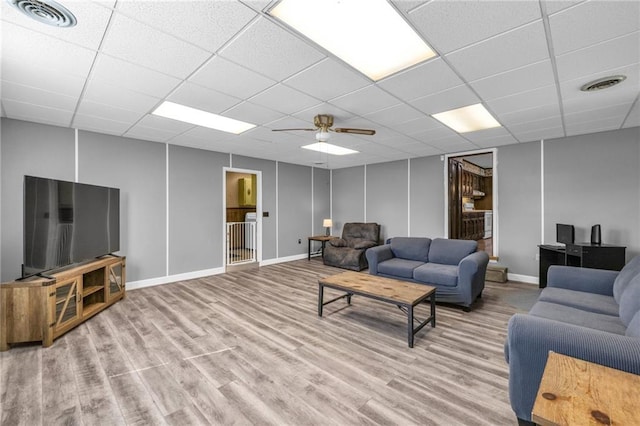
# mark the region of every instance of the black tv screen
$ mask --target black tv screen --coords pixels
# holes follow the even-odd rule
[[[556,231],[557,235],[556,239],[558,243],[570,244],[574,244],[575,229],[573,225],[561,224],[556,224]]]
[[[118,251],[120,241],[119,218],[119,189],[30,176],[25,176],[24,185],[24,250],[22,276],[25,277],[68,265],[81,262]]]

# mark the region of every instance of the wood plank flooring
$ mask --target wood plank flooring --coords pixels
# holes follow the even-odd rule
[[[437,305],[437,328],[426,327],[417,334],[413,350],[406,344],[406,316],[391,305],[354,295],[350,308],[341,301],[325,306],[323,319],[317,316],[318,279],[343,270],[324,266],[319,259],[303,260],[131,291],[125,299],[60,338],[49,349],[34,345],[19,346],[0,354],[0,424],[5,425],[166,425],[353,425],[517,425],[509,404],[507,384],[508,370],[502,353],[507,321],[518,309],[507,302],[533,290],[533,285],[514,283],[487,283],[482,299],[469,314],[456,307]],[[417,307],[416,318],[428,315],[428,305]],[[326,288],[326,298],[340,294]]]

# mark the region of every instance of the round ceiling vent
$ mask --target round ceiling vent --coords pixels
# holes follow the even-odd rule
[[[589,92],[594,91],[605,89],[616,85],[620,83],[626,79],[626,76],[620,75],[615,75],[617,76],[612,76],[601,78],[585,84],[581,87],[581,91]]]
[[[7,0],[13,7],[29,17],[37,21],[48,25],[60,27],[72,27],[76,25],[77,21],[74,15],[66,8],[60,4],[52,0]]]

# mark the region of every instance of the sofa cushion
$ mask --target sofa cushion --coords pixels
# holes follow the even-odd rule
[[[353,239],[349,241],[349,245],[355,249],[365,249],[373,247],[377,245],[378,244],[374,241],[365,239],[357,238],[358,239]]]
[[[619,316],[619,307],[614,298],[610,296],[603,295],[580,291],[570,290],[561,288],[545,287],[542,291],[537,301],[541,301],[555,303],[597,313],[614,316]]]
[[[472,240],[467,240],[447,239],[437,238],[432,240],[430,247],[428,256],[429,262],[434,262],[439,264],[452,265],[458,265],[463,258],[477,250],[477,242]]]
[[[414,270],[413,277],[415,280],[423,282],[427,284],[435,284],[445,286],[455,287],[458,282],[458,266],[441,264],[431,262],[418,267]]]
[[[391,249],[395,257],[404,259],[420,261],[421,262],[428,262],[428,257],[431,239],[422,237],[393,237],[390,242]]]
[[[394,258],[378,263],[378,273],[388,275],[411,279],[413,276],[413,270],[418,267],[424,264],[424,262],[413,260],[404,259],[398,258]]]
[[[616,301],[620,304],[620,297],[626,288],[626,287],[634,277],[640,274],[640,256],[636,256],[630,261],[625,265],[619,273],[614,282],[613,287],[613,295]]]
[[[347,241],[341,238],[336,238],[329,240],[330,245],[334,246],[335,247],[347,247]]]
[[[619,317],[596,313],[554,303],[544,302],[540,301],[535,303],[529,313],[531,315],[567,323],[607,332],[624,335],[626,330],[625,325],[621,322]]]
[[[627,329],[625,333],[626,336],[640,339],[640,311],[634,315],[634,316],[629,324],[628,323]]]
[[[622,322],[627,326],[631,321],[636,313],[640,311],[640,275],[638,275],[632,279],[626,287],[620,297],[620,302],[619,315]]]

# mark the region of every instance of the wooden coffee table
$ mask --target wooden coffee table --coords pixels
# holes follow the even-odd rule
[[[397,305],[408,316],[408,345],[411,349],[414,344],[414,335],[428,323],[434,328],[436,324],[435,293],[436,287],[418,284],[356,272],[349,271],[324,278],[319,280],[318,315],[322,318],[323,306],[341,299],[346,298],[348,304],[351,304],[351,296],[358,295]],[[428,299],[430,303],[430,316],[414,327],[414,307]],[[324,302],[324,287],[344,291],[346,294]]]

